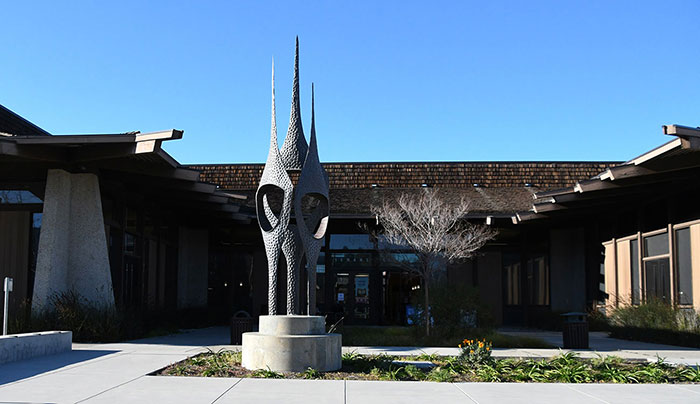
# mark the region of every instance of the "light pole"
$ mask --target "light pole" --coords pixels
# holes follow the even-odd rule
[[[8,335],[8,321],[9,321],[8,317],[9,307],[8,309],[9,303],[9,293],[12,292],[13,286],[13,279],[9,277],[5,277],[4,282],[4,302],[3,325],[3,335]]]

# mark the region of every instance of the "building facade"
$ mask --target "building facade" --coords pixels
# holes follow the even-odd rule
[[[404,193],[417,193],[431,187],[449,200],[469,199],[472,212],[464,219],[494,227],[498,235],[471,260],[446,267],[449,282],[476,288],[498,324],[535,325],[548,316],[658,297],[681,306],[700,308],[700,193],[697,174],[700,169],[697,130],[675,126],[666,128],[674,140],[629,162],[496,162],[324,163],[330,182],[330,222],[318,263],[317,310],[331,319],[344,318],[347,324],[404,325],[420,291],[421,281],[408,270],[392,265],[386,254],[405,258],[411,254],[367,233],[366,228],[377,225],[370,207]],[[0,108],[0,238],[0,275],[15,278],[10,311],[26,307],[42,311],[57,294],[74,292],[97,304],[157,312],[195,311],[222,323],[237,311],[256,316],[267,313],[267,261],[256,221],[254,196],[263,164],[181,165],[162,149],[163,142],[181,139],[183,131],[173,130],[151,133],[53,136],[5,108]]]

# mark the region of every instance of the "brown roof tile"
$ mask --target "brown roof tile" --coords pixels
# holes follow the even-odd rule
[[[329,175],[330,189],[345,189],[370,188],[373,184],[385,188],[416,188],[425,183],[432,187],[443,188],[473,188],[473,184],[488,188],[499,188],[522,187],[528,184],[543,190],[572,186],[577,181],[593,177],[618,162],[406,162],[398,163],[327,163],[323,164]],[[222,190],[249,190],[257,188],[264,164],[211,164],[209,165],[192,165],[187,167],[200,170],[203,181],[219,185]]]

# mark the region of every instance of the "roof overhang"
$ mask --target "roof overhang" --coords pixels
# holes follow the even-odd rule
[[[669,184],[688,183],[695,183],[700,170],[700,129],[677,125],[663,126],[664,134],[673,135],[678,137],[622,164],[607,169],[591,179],[579,181],[572,187],[535,193],[532,208],[526,212],[520,212],[517,216],[519,222],[546,218],[570,212],[579,212],[585,209],[596,209],[606,205],[624,202],[636,197],[668,188]]]
[[[71,163],[122,158],[142,154],[156,153],[165,162],[174,167],[180,165],[161,148],[162,141],[181,139],[183,135],[183,130],[170,129],[162,131],[141,134],[137,133],[98,135],[69,135],[47,136],[6,136],[0,137],[0,155],[8,156],[21,159],[62,163]]]
[[[233,193],[220,191],[216,185],[201,181],[199,171],[181,165],[162,148],[162,142],[183,138],[183,130],[171,129],[156,132],[115,134],[38,136],[0,136],[0,162],[14,166],[56,168],[79,172],[99,172],[105,183],[118,183],[136,189],[141,193],[183,210],[205,214],[215,214],[235,220],[248,221],[248,216],[239,213],[241,202],[247,200],[246,196]]]

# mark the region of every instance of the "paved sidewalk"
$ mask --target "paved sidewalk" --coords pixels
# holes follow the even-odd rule
[[[151,372],[207,349],[236,348],[225,345],[228,334],[225,328],[207,328],[164,337],[112,344],[75,344],[72,352],[6,364],[0,367],[0,402],[25,403],[118,403],[277,403],[427,403],[431,402],[452,403],[591,403],[651,403],[664,402],[683,403],[700,402],[700,385],[624,385],[590,384],[586,385],[548,384],[398,382],[203,378],[148,376]],[[367,353],[384,352],[400,355],[419,352],[447,354],[457,351],[450,348],[416,348],[376,347],[354,348],[343,349]],[[553,356],[557,350],[529,352],[521,350],[496,350],[497,355],[512,354]],[[700,357],[695,349],[692,354],[681,350],[685,356]],[[649,356],[649,352],[643,350],[641,356]]]

